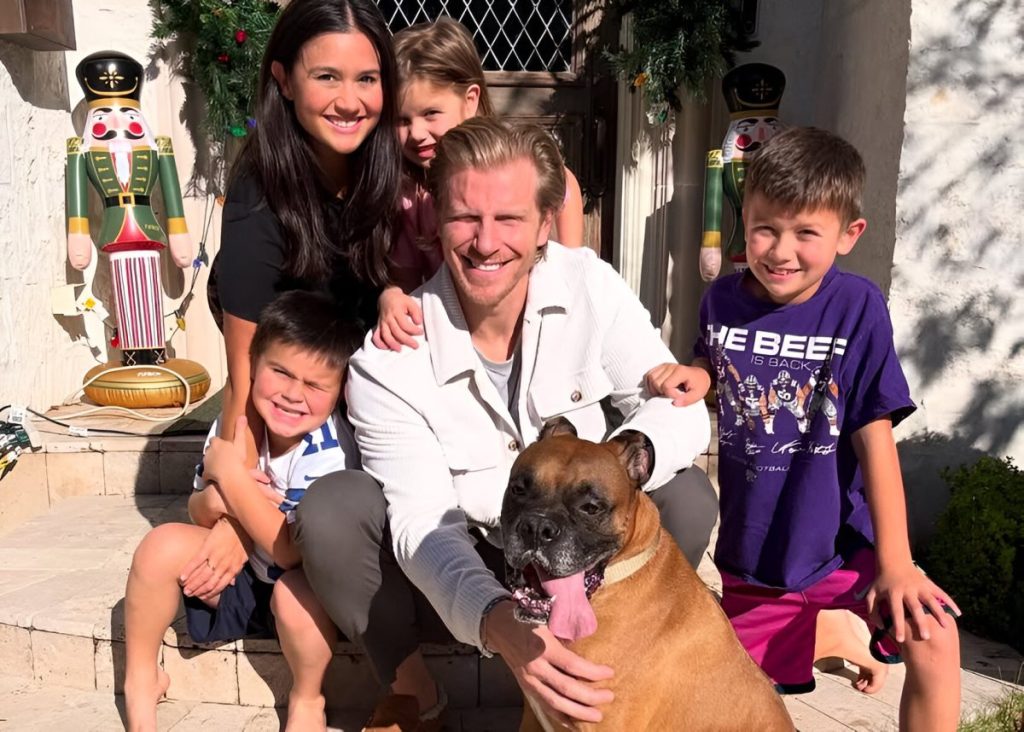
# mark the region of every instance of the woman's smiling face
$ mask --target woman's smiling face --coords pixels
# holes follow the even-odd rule
[[[361,32],[332,32],[315,36],[303,46],[293,67],[286,71],[280,62],[273,62],[272,72],[284,96],[293,103],[296,117],[310,138],[316,152],[325,168],[332,169],[338,158],[350,155],[358,149],[379,123],[384,102],[379,57],[370,39]]]

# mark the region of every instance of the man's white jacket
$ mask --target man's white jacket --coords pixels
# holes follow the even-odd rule
[[[396,558],[407,575],[428,598],[457,639],[481,647],[479,628],[482,612],[493,598],[509,594],[477,555],[468,527],[477,526],[500,547],[499,513],[511,466],[522,449],[536,440],[545,422],[561,414],[573,423],[581,438],[599,442],[609,437],[600,400],[606,396],[627,421],[618,429],[642,431],[652,442],[655,453],[654,473],[643,489],[654,490],[694,461],[708,446],[711,428],[704,403],[679,409],[666,398],[650,398],[643,390],[643,377],[653,366],[675,361],[637,297],[613,269],[587,249],[568,249],[549,241],[544,258],[531,269],[521,334],[521,373],[517,404],[519,429],[476,354],[447,265],[413,295],[422,305],[424,333],[417,349],[405,348],[399,353],[375,348],[369,338],[350,362],[346,399],[365,470],[381,483],[389,506],[390,527]]]

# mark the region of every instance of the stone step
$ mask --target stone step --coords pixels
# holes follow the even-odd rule
[[[0,572],[0,669],[13,676],[71,688],[120,693],[124,668],[123,591],[134,548],[150,527],[172,521],[188,521],[184,496],[141,495],[133,496],[83,496],[72,498],[0,539],[0,551],[6,560]],[[160,661],[172,679],[168,699],[260,706],[278,706],[285,703],[291,677],[277,641],[249,639],[227,644],[197,645],[187,636],[182,614],[165,636]],[[470,647],[455,644],[423,648],[429,666],[448,691],[452,709],[519,706],[519,690],[506,666],[497,659],[484,659]],[[342,709],[364,708],[379,692],[366,659],[349,643],[340,643],[328,672],[326,692],[332,706]]]
[[[171,422],[147,422],[103,413],[70,421],[87,432],[81,436],[70,434],[66,428],[33,416],[33,423],[42,444],[40,449],[23,453],[1,484],[6,499],[0,503],[0,535],[19,526],[27,520],[45,513],[65,499],[78,496],[183,495],[190,491],[195,467],[201,454],[207,428],[202,421],[189,423],[196,434],[162,435],[159,431]],[[88,405],[50,410],[46,415],[63,421],[68,413],[82,412]],[[173,409],[150,409],[141,411],[165,421],[179,412]],[[138,432],[140,436],[121,436],[95,431],[105,429]]]
[[[139,495],[135,496],[81,496],[69,498],[45,514],[0,537],[0,555],[5,559],[0,574],[0,668],[8,677],[43,688],[70,689],[107,696],[108,704],[121,689],[124,666],[122,614],[124,585],[134,548],[148,529],[161,523],[186,520],[185,496]],[[167,696],[183,716],[196,709],[197,719],[226,719],[224,729],[263,729],[261,720],[273,720],[255,708],[283,704],[291,678],[276,641],[248,640],[216,646],[197,646],[186,636],[180,619],[164,638],[160,661],[173,679]],[[473,719],[475,725],[461,728],[503,730],[496,720],[514,718],[522,697],[501,659],[483,659],[471,648],[456,645],[426,647],[427,662],[448,692],[458,720]],[[802,730],[895,728],[904,675],[902,667],[894,667],[883,693],[869,698],[855,691],[849,682],[853,672],[840,665],[829,673],[816,672],[817,691],[785,700]],[[967,717],[986,708],[1016,686],[1024,659],[1010,648],[963,633],[963,712]],[[339,644],[325,690],[331,708],[366,712],[379,692],[364,658],[349,644]],[[0,721],[14,719],[20,705],[0,684]],[[707,561],[698,569],[707,584],[716,586],[713,567]],[[111,729],[91,720],[86,725],[58,726],[49,729]]]

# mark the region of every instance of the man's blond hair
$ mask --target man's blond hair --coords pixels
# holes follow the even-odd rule
[[[467,169],[488,170],[505,166],[520,160],[526,160],[533,165],[537,173],[536,202],[542,217],[556,213],[563,205],[566,191],[564,163],[556,143],[550,134],[539,126],[506,121],[491,117],[476,117],[467,120],[447,132],[438,142],[435,156],[427,173],[429,187],[441,212],[447,207],[448,183],[454,175]]]
[[[866,173],[863,161],[859,153],[850,143],[828,131],[811,127],[788,128],[770,139],[756,156],[748,169],[744,185],[744,199],[757,193],[771,203],[781,205],[794,212],[803,211],[828,210],[836,213],[845,226],[861,216],[861,201]]]

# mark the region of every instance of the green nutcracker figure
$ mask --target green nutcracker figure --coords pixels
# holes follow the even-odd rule
[[[778,110],[786,79],[779,69],[766,64],[752,63],[733,68],[722,79],[722,89],[731,118],[722,148],[709,151],[706,166],[704,201],[704,219],[699,268],[704,281],[712,281],[719,275],[722,261],[722,245],[721,224],[723,196],[730,202],[734,212],[734,226],[725,250],[736,271],[746,269],[744,230],[741,215],[746,167],[763,144],[780,130]]]
[[[94,246],[88,222],[88,182],[97,190],[104,206],[99,232],[99,248],[110,257],[117,324],[117,343],[123,359],[98,368],[158,364],[184,374],[191,380],[205,378],[208,389],[209,377],[199,364],[177,359],[167,362],[159,253],[168,246],[174,263],[183,269],[192,266],[192,248],[185,221],[182,200],[170,137],[153,137],[139,109],[144,68],[135,60],[117,51],[103,51],[84,58],[76,69],[76,76],[85,94],[88,109],[83,136],[67,140],[66,199],[68,259],[73,267],[82,271],[90,264]],[[151,206],[151,194],[159,180],[167,216],[167,237]],[[134,396],[129,405],[156,406],[151,399]],[[165,382],[168,375],[155,371]]]

